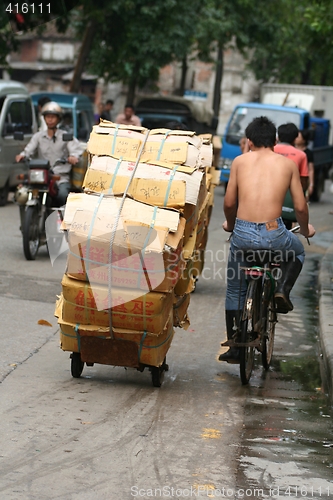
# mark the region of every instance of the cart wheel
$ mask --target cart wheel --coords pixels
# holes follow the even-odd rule
[[[162,367],[151,367],[152,381],[154,387],[161,387],[163,380],[163,376],[164,370],[163,372]]]
[[[166,363],[166,358],[164,358],[164,360],[161,366],[159,367],[150,367],[150,369],[152,376],[152,382],[154,387],[161,387],[163,381],[164,375],[164,371],[168,371],[169,367]]]
[[[84,364],[85,363],[81,361],[81,357],[80,353],[74,352],[71,355],[71,373],[74,378],[80,378],[81,375],[83,370]]]

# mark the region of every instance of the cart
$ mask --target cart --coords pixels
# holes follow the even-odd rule
[[[171,344],[174,332],[172,315],[161,335],[153,335],[146,332],[131,332],[127,330],[114,329],[112,339],[109,331],[101,331],[89,325],[76,325],[60,321],[60,338],[62,351],[71,351],[71,373],[74,378],[80,378],[84,365],[92,367],[95,363],[136,369],[142,373],[146,367],[151,373],[153,387],[161,387],[165,371],[169,371],[166,361],[166,354]]]
[[[100,342],[94,343],[95,339],[87,337],[87,342],[84,342],[84,349],[80,352],[74,352],[70,354],[71,362],[71,373],[74,378],[80,378],[85,364],[88,366],[94,366],[95,363],[135,368],[142,373],[146,367],[151,371],[152,383],[154,387],[161,387],[164,376],[164,372],[169,370],[165,357],[161,366],[154,366],[148,365],[138,362],[138,350],[137,345],[133,342],[129,341],[123,346],[123,342],[111,340],[104,344],[105,351]]]

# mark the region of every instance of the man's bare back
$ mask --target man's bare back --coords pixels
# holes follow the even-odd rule
[[[286,192],[290,188],[296,213],[298,214],[298,220],[303,234],[308,235],[308,211],[302,188],[298,169],[293,161],[273,152],[272,148],[266,147],[256,147],[250,142],[251,151],[236,158],[232,165],[228,186],[225,198],[225,211],[227,222],[225,229],[232,230],[236,217],[246,221],[259,223],[273,220],[281,216],[282,207]]]
[[[233,167],[236,171],[239,203],[236,217],[253,222],[265,222],[280,217],[283,203],[286,192],[290,184],[291,176],[298,172],[293,167],[293,162],[292,162],[266,148],[261,150],[252,152],[238,157],[235,161]]]

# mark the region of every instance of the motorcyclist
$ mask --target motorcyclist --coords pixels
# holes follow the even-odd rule
[[[82,151],[79,141],[75,138],[67,142],[63,140],[63,131],[58,128],[62,118],[63,113],[61,108],[56,102],[50,101],[43,106],[41,113],[45,120],[48,129],[40,131],[33,135],[30,141],[22,152],[15,158],[17,162],[21,161],[25,158],[29,159],[34,156],[41,159],[48,159],[55,175],[60,176],[60,178],[57,182],[58,192],[54,202],[60,206],[65,204],[69,193],[71,189],[71,170],[72,166],[78,163]],[[59,164],[53,167],[56,161],[62,158],[67,159],[65,163]]]

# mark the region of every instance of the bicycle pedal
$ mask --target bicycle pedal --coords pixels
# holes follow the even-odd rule
[[[222,347],[236,347],[237,345],[237,343],[232,339],[230,339],[222,343],[221,344]]]

